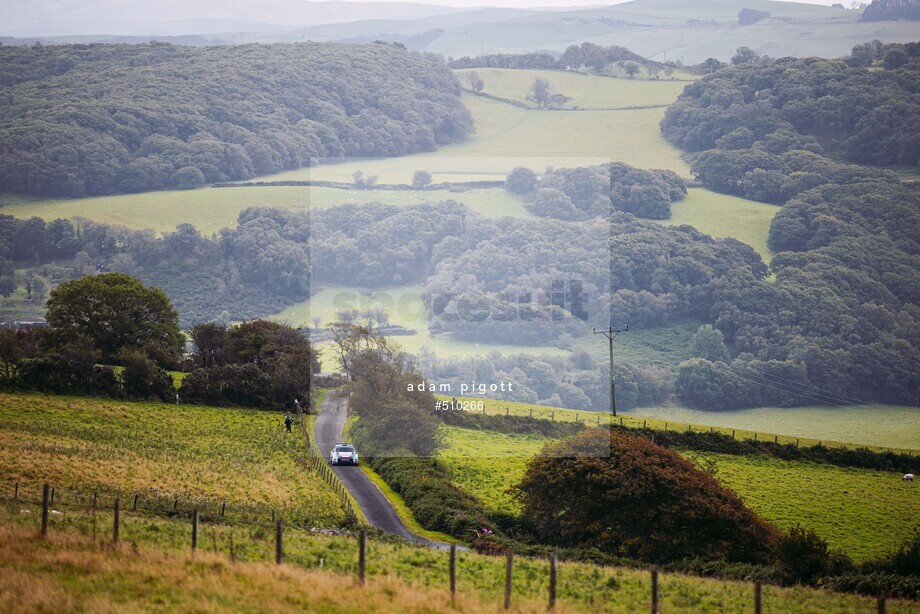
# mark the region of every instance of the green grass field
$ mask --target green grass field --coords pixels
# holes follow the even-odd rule
[[[537,78],[545,79],[554,91],[572,98],[563,108],[598,109],[671,104],[685,88],[686,82],[666,80],[662,74],[662,80],[645,80],[646,71],[642,71],[635,79],[625,79],[589,76],[582,73],[544,70],[521,70],[490,68],[454,70],[464,88],[469,88],[469,72],[476,72],[484,82],[483,93],[520,102],[536,107],[535,103],[527,100],[532,82]]]
[[[687,197],[683,200],[672,204],[672,217],[663,223],[675,226],[684,224],[692,226],[705,233],[717,238],[735,238],[753,247],[768,264],[774,253],[766,246],[770,225],[780,207],[713,192],[704,188],[689,188]]]
[[[197,501],[202,505],[226,501],[229,506],[259,506],[288,509],[318,525],[335,526],[344,521],[344,512],[335,494],[318,475],[297,462],[308,454],[303,437],[283,433],[282,414],[275,412],[25,394],[0,394],[0,474],[7,483],[19,482],[33,490],[44,482],[85,492],[95,490],[111,494],[121,491],[159,499],[179,497],[185,506]]]
[[[781,528],[789,528],[797,523],[815,530],[835,548],[843,550],[857,560],[864,560],[887,553],[909,537],[918,527],[916,516],[917,492],[913,484],[901,482],[901,474],[838,467],[807,462],[788,462],[774,459],[691,452],[684,455],[698,462],[709,458],[716,463],[718,479],[735,491],[759,514]],[[447,448],[441,455],[452,469],[457,484],[496,510],[519,512],[519,505],[506,490],[522,478],[528,458],[537,452],[545,441],[537,437],[513,435],[445,427]]]

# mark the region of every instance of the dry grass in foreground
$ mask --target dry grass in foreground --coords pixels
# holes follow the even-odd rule
[[[191,612],[249,612],[260,611],[283,612],[496,612],[502,604],[484,603],[472,596],[458,594],[453,606],[448,591],[414,588],[391,576],[374,578],[362,587],[356,578],[331,572],[309,571],[288,565],[234,562],[223,556],[200,552],[194,556],[133,547],[129,545],[95,544],[88,538],[69,534],[53,534],[43,542],[33,530],[4,527],[0,531],[0,611],[11,613],[80,611],[109,612],[160,610]],[[514,604],[512,610],[519,612],[545,612],[545,604],[532,602]],[[567,608],[557,606],[557,611],[566,612]]]

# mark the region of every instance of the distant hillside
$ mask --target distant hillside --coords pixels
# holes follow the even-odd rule
[[[314,156],[394,156],[431,149],[464,139],[472,130],[472,117],[460,101],[459,83],[447,67],[390,45],[309,44],[194,48],[151,43],[136,46],[92,45],[0,48],[0,92],[5,99],[0,109],[0,191],[69,197],[174,188],[192,188],[211,182],[240,179],[308,165]]]
[[[295,0],[265,0],[257,3],[244,0],[225,0],[218,2],[171,0],[148,2],[117,0],[35,0],[30,2],[12,3],[3,8],[3,22],[0,33],[21,36],[48,35],[181,35],[236,31],[262,31],[294,26],[303,26],[373,19],[412,19],[455,12],[457,8],[410,2],[366,2],[358,3],[338,0],[318,2]]]
[[[3,39],[4,44],[30,44],[40,33],[42,42],[135,42],[165,35],[195,37],[168,40],[198,45],[322,41],[359,43],[377,40],[402,43],[412,50],[436,53],[448,58],[473,57],[490,54],[516,54],[536,51],[562,53],[567,47],[588,42],[601,46],[620,45],[652,60],[697,64],[711,57],[727,61],[741,45],[774,57],[839,57],[847,54],[854,45],[877,39],[885,43],[915,40],[917,27],[908,21],[861,22],[862,10],[805,3],[764,0],[637,0],[591,7],[520,9],[500,8],[451,9],[443,6],[427,13],[408,4],[329,2],[319,3],[331,11],[318,15],[309,1],[289,11],[268,11],[256,5],[233,12],[233,3],[203,18],[165,21],[159,14],[139,21],[133,16],[124,16],[118,24],[106,15],[90,25],[57,27],[66,18],[56,15],[15,28],[21,21],[15,14],[31,10],[19,7],[0,34],[19,36],[19,40]],[[765,17],[740,26],[740,11]],[[76,34],[102,33],[78,41]],[[188,15],[190,9],[177,9],[176,15]],[[273,0],[268,7],[292,0]],[[114,39],[115,34],[134,38]]]

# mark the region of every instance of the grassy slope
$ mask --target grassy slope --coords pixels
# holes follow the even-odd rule
[[[818,532],[835,548],[842,549],[859,561],[888,552],[910,536],[918,527],[916,517],[916,491],[913,485],[902,483],[899,474],[836,467],[805,462],[789,462],[770,459],[693,452],[686,455],[695,460],[713,459],[718,469],[717,477],[734,490],[759,514],[784,529],[799,523]],[[537,452],[542,444],[540,438],[475,431],[451,427],[446,430],[448,447],[442,454],[453,468],[457,483],[495,509],[518,512],[520,507],[505,490],[518,482],[524,471],[527,458]]]
[[[149,497],[179,497],[185,501],[225,501],[232,504],[298,509],[298,515],[320,525],[338,525],[345,517],[337,498],[318,475],[300,465],[296,459],[307,456],[306,442],[296,434],[285,436],[279,413],[247,410],[34,395],[0,394],[0,473],[5,483],[20,482],[33,489],[45,481],[58,486],[88,490],[140,492]]]
[[[195,558],[188,556],[188,521],[141,518],[124,514],[122,539],[138,547],[94,545],[88,537],[92,525],[87,515],[69,512],[66,520],[53,516],[48,543],[35,540],[36,508],[29,514],[4,506],[0,511],[3,528],[0,532],[0,608],[25,611],[71,609],[155,609],[212,611],[246,610],[350,612],[381,611],[497,611],[502,598],[504,559],[465,552],[458,553],[458,602],[451,608],[447,591],[447,553],[391,541],[367,540],[368,582],[365,588],[356,582],[357,546],[355,538],[325,536],[292,529],[285,531],[285,566],[266,564],[273,559],[273,536],[268,527],[230,527],[206,524],[202,528],[202,550]],[[570,563],[559,564],[558,605],[560,611],[595,611],[634,612],[647,607],[650,584],[647,572]],[[662,611],[702,611],[743,612],[749,610],[752,592],[750,584],[665,574],[659,584]],[[770,586],[763,588],[766,611],[826,612],[869,611],[872,599],[801,588],[782,589]],[[546,561],[516,558],[512,601],[516,611],[544,612],[549,570]],[[891,602],[892,611],[919,611],[915,603]],[[231,531],[235,531],[236,563],[226,558]],[[99,526],[109,528],[112,516],[99,513]],[[101,540],[111,535],[103,528]]]

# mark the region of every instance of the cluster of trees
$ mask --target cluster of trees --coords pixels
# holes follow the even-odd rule
[[[843,60],[849,65],[856,67],[864,67],[879,64],[888,69],[895,69],[912,62],[920,61],[920,42],[882,44],[878,39],[856,46],[852,50],[851,55]]]
[[[579,70],[583,68],[591,68],[599,73],[606,72],[612,64],[632,63],[637,65],[636,72],[641,65],[657,70],[663,67],[623,47],[614,45],[605,47],[587,41],[579,45],[571,45],[557,58],[550,54],[537,52],[522,54],[496,54],[482,55],[473,58],[466,56],[448,61],[450,68],[495,68]]]
[[[343,393],[348,395],[349,412],[359,419],[351,428],[351,435],[357,445],[370,457],[433,456],[440,445],[439,422],[435,410],[435,397],[427,388],[425,376],[417,369],[414,359],[391,340],[362,327],[341,322],[328,325],[333,335],[333,351],[347,380]]]
[[[146,286],[138,279],[122,273],[103,273],[65,282],[53,290],[47,303],[48,327],[21,331],[0,328],[0,385],[4,388],[172,401],[177,392],[169,370],[184,369],[187,373],[178,392],[184,401],[221,405],[272,407],[290,405],[295,398],[309,399],[311,375],[319,372],[319,360],[302,331],[278,323],[262,320],[245,322],[229,327],[216,323],[196,324],[192,329],[193,353],[185,359],[186,337],[180,332],[178,315],[163,290]]]
[[[492,354],[473,358],[437,358],[428,348],[423,348],[419,360],[419,366],[426,375],[439,384],[447,384],[454,393],[460,390],[460,385],[472,382],[510,382],[511,390],[500,395],[502,399],[518,402],[593,411],[610,411],[609,365],[606,360],[597,362],[583,346],[575,346],[570,357]],[[619,410],[628,410],[641,406],[659,405],[668,401],[673,393],[674,375],[669,371],[657,367],[618,361],[614,365],[617,389],[617,406]]]
[[[158,289],[145,287],[138,279],[119,273],[108,273],[66,282],[51,292],[47,307],[48,327],[22,331],[0,329],[0,373],[3,387],[69,394],[96,394],[168,400],[174,395],[173,380],[165,369],[178,367],[184,347],[184,338],[179,330],[178,316],[165,294]],[[119,377],[110,365],[119,365],[123,368]]]
[[[920,20],[920,4],[914,0],[873,0],[864,10],[860,20],[865,22],[876,21],[913,20]]]
[[[471,116],[459,99],[460,85],[449,69],[420,55],[387,45],[344,45],[315,43],[192,48],[154,42],[140,45],[60,45],[40,47],[3,47],[0,51],[0,84],[3,88],[0,123],[0,190],[33,195],[80,196],[170,188],[194,188],[209,182],[237,180],[307,165],[315,158],[341,156],[392,156],[431,149],[466,138],[473,128]]]
[[[779,176],[804,175],[802,190],[827,182],[837,183],[849,173],[856,173],[855,182],[869,175],[869,171],[839,165],[822,157],[827,152],[853,163],[877,166],[898,165],[916,166],[920,158],[920,123],[910,119],[920,117],[920,106],[918,102],[920,61],[912,61],[889,70],[873,71],[836,60],[782,58],[778,60],[726,68],[687,87],[676,103],[669,108],[661,124],[664,136],[687,152],[709,152],[709,156],[697,156],[692,164],[695,172],[715,155],[728,167],[722,175],[704,171],[701,180],[715,189],[747,195],[751,190],[766,189],[775,202],[781,192],[775,185]],[[742,155],[738,150],[748,150],[741,161],[731,162]]]
[[[197,324],[190,331],[193,347],[190,364],[185,365],[189,372],[184,378],[179,392],[183,400],[211,405],[235,405],[253,407],[290,407],[295,399],[303,399],[303,406],[307,406],[312,375],[321,372],[318,356],[302,331],[287,325],[265,320],[253,320],[228,327],[216,322]]]
[[[614,209],[650,219],[668,219],[671,213],[671,203],[683,199],[687,193],[686,183],[672,170],[647,170],[634,168],[624,163],[615,162],[593,167],[549,170],[538,178],[534,172],[523,167],[514,169],[507,178],[506,186],[509,191],[522,195],[526,200],[525,209],[538,216],[567,220],[583,220],[596,217],[606,217]]]

